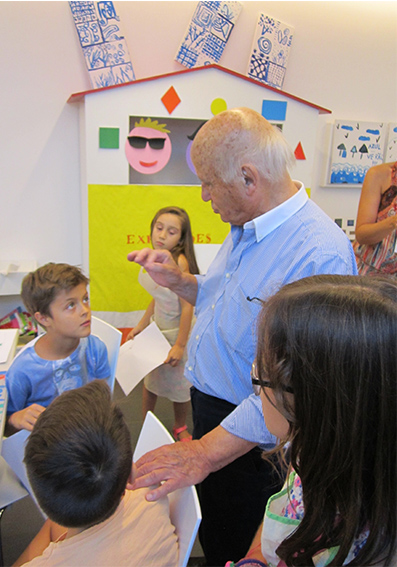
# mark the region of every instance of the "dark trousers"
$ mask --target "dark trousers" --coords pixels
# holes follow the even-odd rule
[[[281,489],[282,481],[271,465],[262,458],[260,449],[256,447],[219,471],[211,474],[201,483],[197,487],[203,517],[199,531],[199,538],[209,567],[223,567],[228,560],[237,561],[244,557],[263,518],[268,498]],[[216,427],[236,406],[226,401],[204,394],[192,386],[191,396],[193,415],[193,438],[198,439]]]

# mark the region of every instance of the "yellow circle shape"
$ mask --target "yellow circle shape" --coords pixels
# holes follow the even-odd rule
[[[211,111],[214,116],[226,110],[227,109],[227,105],[224,99],[220,98],[217,98],[212,101],[211,106]]]

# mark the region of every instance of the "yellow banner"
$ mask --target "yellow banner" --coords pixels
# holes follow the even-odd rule
[[[130,251],[150,246],[150,223],[156,212],[166,206],[177,206],[185,209],[190,218],[194,240],[198,244],[221,244],[230,230],[230,225],[222,222],[219,216],[213,213],[210,203],[205,203],[201,198],[201,186],[105,185],[88,185],[90,291],[91,307],[96,311],[128,312],[147,308],[151,298],[138,282],[139,266],[127,260],[127,255]]]

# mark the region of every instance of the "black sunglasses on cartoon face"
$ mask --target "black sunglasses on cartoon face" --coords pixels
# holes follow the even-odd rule
[[[148,138],[140,136],[128,136],[128,139],[130,146],[136,149],[141,149],[145,148],[148,143],[150,148],[156,150],[163,150],[166,138]]]

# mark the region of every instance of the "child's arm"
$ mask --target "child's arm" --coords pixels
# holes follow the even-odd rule
[[[154,307],[155,303],[154,298],[149,305],[146,311],[139,322],[130,332],[127,336],[127,340],[131,340],[132,339],[141,332],[149,325],[150,321],[151,318],[154,312]]]
[[[45,407],[35,403],[21,410],[17,411],[13,413],[7,417],[7,428],[18,430],[25,429],[31,432],[39,416],[45,409]],[[11,430],[6,432],[11,433]]]
[[[182,358],[189,336],[193,313],[193,306],[185,300],[179,297],[179,299],[181,306],[181,315],[179,325],[179,330],[176,342],[170,350],[164,363],[168,363],[174,367],[177,365]],[[178,259],[178,264],[182,271],[189,273],[188,264],[186,258],[181,254]]]
[[[49,545],[50,543],[55,541],[68,530],[67,529],[47,519],[38,533],[12,567],[18,567],[41,555]]]
[[[254,538],[248,551],[246,555],[246,558],[258,559],[259,560],[266,563],[266,561],[262,554],[261,547],[261,539],[263,526],[263,522],[262,522],[259,527]]]
[[[7,407],[6,430],[6,435],[10,435],[22,429],[32,430],[40,414],[44,411],[45,407],[40,403],[31,403],[35,401],[45,402],[45,395],[36,396],[32,398],[32,384],[36,379],[37,367],[32,366],[30,355],[32,348],[36,341],[32,341],[30,345],[26,345],[14,359],[7,372],[5,382],[8,396]]]

